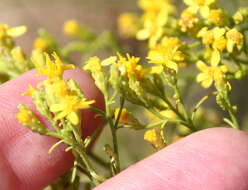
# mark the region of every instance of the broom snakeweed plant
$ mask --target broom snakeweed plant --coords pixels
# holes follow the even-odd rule
[[[74,39],[63,47],[60,47],[55,37],[43,29],[38,32],[38,36],[34,41],[34,49],[30,57],[25,54],[20,47],[15,44],[14,38],[23,35],[27,30],[25,26],[13,27],[6,25],[0,25],[0,60],[1,82],[9,80],[33,68],[37,68],[37,74],[47,77],[34,87],[30,86],[23,94],[31,96],[38,112],[48,120],[53,128],[47,129],[42,122],[27,106],[20,104],[18,108],[17,119],[25,127],[41,135],[54,137],[59,140],[47,151],[51,154],[57,146],[63,143],[67,145],[66,152],[71,151],[75,158],[73,168],[60,180],[51,185],[52,190],[63,186],[64,182],[70,180],[70,189],[79,189],[79,171],[87,176],[91,184],[98,185],[108,178],[117,174],[123,169],[120,159],[118,138],[117,133],[124,128],[136,131],[145,130],[144,140],[153,146],[156,152],[177,139],[202,129],[214,126],[216,121],[201,113],[209,111],[202,105],[210,98],[215,96],[217,105],[227,113],[228,117],[223,117],[222,121],[229,127],[242,130],[241,122],[237,118],[238,107],[234,105],[230,97],[232,89],[230,80],[240,80],[248,76],[248,50],[247,46],[248,18],[248,8],[241,8],[233,15],[228,14],[215,0],[184,0],[186,8],[179,13],[170,0],[138,0],[138,6],[143,11],[139,14],[135,13],[122,13],[118,19],[118,29],[121,39],[129,38],[140,41],[146,41],[142,45],[145,57],[133,56],[126,52],[112,33],[107,30],[98,36],[86,27],[73,20],[67,21],[64,26],[64,33]],[[112,144],[103,145],[105,153],[109,158],[108,170],[110,175],[101,174],[96,168],[92,161],[92,154],[87,150],[97,135],[97,131],[83,140],[84,131],[80,128],[83,117],[81,109],[90,109],[96,113],[98,117],[103,117],[110,129],[112,137]],[[105,104],[105,110],[101,110],[93,106],[94,100],[86,99],[78,84],[73,79],[65,80],[63,74],[65,70],[74,69],[76,64],[70,59],[70,54],[74,52],[81,53],[82,69],[88,72],[94,80],[97,87],[103,95]],[[204,88],[209,90],[194,106],[188,105],[186,99],[187,91],[194,81],[198,83]],[[95,56],[91,57],[95,52],[102,49],[106,49],[113,55],[105,59],[101,59]],[[137,117],[129,105],[143,110],[143,117]],[[166,129],[170,126],[176,129],[171,135],[172,141],[167,140]],[[191,69],[190,76],[183,75],[181,71]],[[141,122],[148,114],[150,119],[147,123]],[[100,159],[93,156],[101,164],[106,164]],[[211,110],[212,115],[217,115],[215,110]]]

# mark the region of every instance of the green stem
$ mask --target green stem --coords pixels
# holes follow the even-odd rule
[[[119,152],[117,139],[117,135],[116,133],[117,129],[114,124],[112,119],[112,115],[110,109],[110,105],[112,104],[111,101],[109,105],[109,103],[108,96],[105,95],[104,97],[105,101],[106,113],[106,117],[110,127],[112,136],[113,143],[113,147],[116,158],[115,157],[116,165],[116,173],[119,173],[120,171],[120,167]]]
[[[99,185],[102,182],[106,180],[102,177],[103,176],[98,175],[93,167],[90,162],[86,153],[86,150],[84,146],[83,141],[80,134],[79,127],[77,126],[70,125],[71,128],[76,141],[74,144],[76,153],[77,153],[82,160],[90,174],[94,180],[92,181],[95,185]]]
[[[216,92],[212,92],[210,93],[199,100],[200,101],[196,104],[192,113],[191,119],[194,120],[195,116],[195,114],[202,104],[207,100],[208,100],[209,97],[214,96],[218,93]]]

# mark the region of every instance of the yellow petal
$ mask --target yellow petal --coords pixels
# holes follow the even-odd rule
[[[143,29],[139,31],[138,31],[136,35],[136,38],[139,40],[145,40],[149,38],[150,34],[150,33],[147,29]]]
[[[225,34],[226,31],[225,28],[221,28],[217,27],[213,29],[214,37],[216,39],[220,38],[221,37]]]
[[[225,73],[228,71],[228,67],[225,65],[221,65],[223,66],[220,66],[221,71]]]
[[[220,54],[218,50],[214,50],[211,55],[211,66],[217,66],[219,63],[221,59]]]
[[[232,52],[233,52],[234,45],[235,45],[233,41],[232,40],[228,40],[227,43],[227,51],[231,53]]]
[[[184,3],[189,6],[195,5],[194,4],[194,0],[184,0]]]
[[[209,68],[208,67],[203,61],[197,61],[196,65],[199,70],[204,71]]]
[[[50,111],[53,112],[58,112],[63,110],[64,108],[65,107],[61,104],[54,104],[50,106]]]
[[[200,84],[205,88],[208,88],[212,85],[213,81],[212,79],[209,79],[204,81]]]
[[[200,10],[200,14],[201,14],[203,18],[208,18],[210,13],[210,10],[208,6],[203,6],[205,7],[201,7]]]
[[[103,60],[101,63],[102,66],[107,66],[112,64],[116,62],[117,58],[116,56],[112,56],[108,58]]]
[[[209,75],[208,75],[205,73],[199,73],[196,78],[197,83],[198,82],[201,82],[209,79]]]
[[[71,112],[67,117],[68,120],[74,125],[78,125],[79,123],[79,118],[76,112]]]
[[[177,73],[178,71],[178,64],[177,63],[172,61],[168,61],[166,64],[166,68],[167,67],[176,71]]]
[[[8,29],[7,34],[12,37],[18,37],[24,34],[24,32],[25,34],[27,30],[26,26],[17,26],[19,27],[15,27]]]
[[[152,66],[150,69],[150,73],[154,74],[158,74],[162,72],[163,70],[163,66],[161,65],[157,66]]]

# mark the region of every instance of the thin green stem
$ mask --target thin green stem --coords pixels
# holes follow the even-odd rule
[[[105,95],[104,97],[105,99],[106,115],[107,120],[109,124],[111,131],[112,138],[113,142],[113,147],[115,155],[116,167],[116,173],[119,173],[120,171],[120,167],[119,152],[117,138],[117,127],[116,129],[114,122],[113,124],[112,115],[110,109],[110,105],[113,103],[109,102],[108,98],[109,97]]]
[[[212,92],[210,93],[199,100],[197,104],[196,104],[192,113],[191,119],[194,120],[195,116],[195,114],[202,104],[212,96],[214,96],[218,93],[216,92]]]

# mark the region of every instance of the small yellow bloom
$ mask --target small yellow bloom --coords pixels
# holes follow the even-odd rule
[[[45,87],[46,96],[46,100],[49,106],[50,105],[58,102],[58,100],[62,99],[66,96],[70,94],[73,94],[73,92],[70,92],[68,89],[66,82],[63,80],[56,80],[52,81],[44,81],[43,83]]]
[[[34,48],[37,49],[41,50],[42,51],[46,51],[47,50],[49,46],[48,42],[44,39],[39,37],[40,38],[36,38],[34,42]]]
[[[201,37],[202,39],[203,44],[208,45],[212,45],[212,47],[220,51],[224,51],[226,49],[227,41],[225,37],[226,30],[223,28],[216,27],[210,30],[209,31],[207,27],[204,27],[198,32],[197,37]]]
[[[119,123],[126,124],[128,123],[127,116],[128,112],[127,109],[123,108],[120,115],[119,122]],[[116,121],[118,116],[118,115],[120,111],[120,108],[116,108],[118,109],[115,109],[114,115],[115,119]]]
[[[33,96],[36,91],[30,84],[27,91],[27,92],[22,93],[21,95],[28,95]]]
[[[102,72],[102,68],[100,59],[98,57],[94,56],[95,57],[91,57],[88,61],[87,60],[85,66],[82,68],[87,71]]]
[[[147,59],[149,60],[149,63],[153,63],[155,64],[162,65],[177,72],[178,72],[178,65],[182,63],[184,63],[183,62],[185,58],[184,54],[180,51],[178,50],[181,45],[181,42],[176,38],[171,37],[171,38],[164,37],[161,43],[156,46],[149,51]]]
[[[19,111],[17,114],[17,118],[20,123],[24,125],[26,125],[32,123],[33,120],[36,119],[36,118],[32,112],[32,111],[27,108],[24,106],[20,106]]]
[[[69,20],[65,22],[64,25],[64,33],[70,36],[75,36],[79,33],[80,29],[80,24],[75,20]]]
[[[162,130],[160,129],[161,130],[155,129],[149,129],[151,130],[147,130],[144,135],[144,140],[148,142],[152,145],[158,150],[159,150],[165,147],[166,146],[163,135],[162,134]]]
[[[208,30],[208,29],[207,27],[203,27],[198,33],[197,36],[198,38],[202,38],[202,40],[203,44],[207,45],[211,45],[214,41],[214,34],[212,30]]]
[[[196,65],[201,72],[202,73],[198,74],[196,80],[201,83],[201,85],[205,88],[209,88],[212,84],[214,82],[223,82],[225,77],[225,74],[228,70],[226,66],[224,65],[219,66],[220,60],[221,60],[220,55],[220,54],[216,49],[212,54],[210,64],[210,66],[206,65],[204,62],[200,61],[197,62]]]
[[[173,12],[175,8],[174,7],[170,2],[171,1],[165,0],[139,0],[138,3],[139,7],[145,11],[148,12],[158,12],[162,10],[165,10],[169,12],[169,13]]]
[[[234,28],[230,30],[226,33],[227,43],[227,48],[228,52],[233,52],[234,47],[236,46],[239,51],[243,46],[243,34],[242,34],[239,32],[238,32],[236,28]]]
[[[126,54],[126,57],[122,56],[121,54],[117,53],[117,57],[113,56],[107,59],[102,62],[102,65],[106,65],[115,64],[117,65],[120,72],[122,76],[123,76],[127,75],[129,78],[134,77],[137,79],[139,79],[143,78],[145,74],[149,72],[149,70],[144,68],[139,64],[140,58],[138,57],[132,56],[128,54]]]
[[[151,47],[155,46],[164,33],[164,27],[168,21],[168,17],[173,11],[174,13],[175,7],[167,0],[139,0],[138,3],[139,7],[144,10],[144,13],[142,18],[143,20],[143,27],[137,32],[136,37],[139,40],[147,40],[148,38],[149,47]]]
[[[26,33],[27,29],[26,26],[11,27],[7,25],[3,24],[0,24],[0,39],[11,37],[17,37],[21,36]]]
[[[208,17],[210,12],[210,8],[209,8],[214,2],[215,4],[215,0],[184,0],[185,4],[187,4],[189,6],[188,10],[195,14],[199,11],[201,15],[203,18],[207,18]]]
[[[62,78],[63,73],[66,69],[67,70],[75,68],[75,66],[71,64],[66,65],[62,63],[62,62],[56,53],[53,53],[52,55],[54,59],[54,61],[51,60],[50,56],[46,53],[44,53],[45,57],[45,61],[46,65],[45,66],[41,65],[40,66],[39,60],[36,60],[34,56],[33,60],[32,60],[35,66],[38,70],[38,75],[44,75],[48,77],[50,79],[58,78]]]
[[[128,13],[124,13],[120,15],[118,19],[118,29],[120,34],[124,37],[128,38],[133,37],[135,36],[138,29],[138,18],[136,14]]]
[[[139,40],[145,40],[149,39],[149,47],[154,47],[157,43],[158,41],[162,36],[164,32],[163,25],[162,26],[151,21],[152,22],[147,23],[145,28],[142,29],[137,32],[136,37]]]
[[[211,11],[210,9],[210,14],[208,18],[208,20],[211,21],[209,22],[217,25],[221,25],[225,23],[224,22],[225,19],[223,10],[219,9],[212,9]]]
[[[187,9],[182,12],[179,22],[179,25],[181,29],[181,31],[185,32],[192,29],[198,24],[199,20],[200,19],[198,19],[196,14],[191,12]]]
[[[17,119],[19,123],[35,132],[39,133],[43,135],[45,135],[46,134],[48,130],[47,129],[40,121],[31,110],[24,105],[20,104],[18,107],[19,111],[16,116]]]
[[[55,120],[59,120],[65,118],[69,120],[73,125],[77,125],[79,124],[79,120],[78,111],[81,109],[86,109],[90,107],[90,104],[92,104],[95,102],[94,100],[88,101],[84,98],[81,99],[77,96],[70,96],[68,95],[61,99],[59,103],[51,105],[50,107],[50,111],[56,114],[55,119]]]
[[[248,16],[248,7],[241,7],[233,16],[233,17],[235,24],[239,24],[242,23],[247,20]]]
[[[11,54],[14,60],[16,61],[20,61],[21,62],[26,60],[25,54],[24,53],[20,47],[18,46],[16,47],[15,47],[11,50]]]

